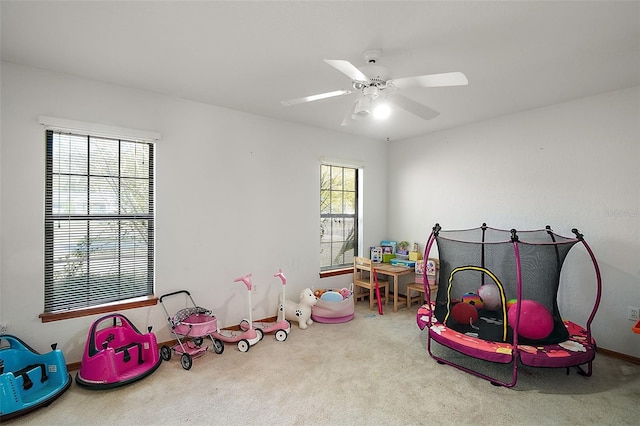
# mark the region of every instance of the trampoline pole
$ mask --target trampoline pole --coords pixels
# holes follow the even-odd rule
[[[517,383],[519,351],[518,346],[518,334],[521,311],[522,289],[522,270],[521,259],[519,249],[519,239],[515,229],[512,229],[511,232],[512,238],[511,238],[513,246],[515,259],[516,273],[517,298],[516,315],[515,314],[516,320],[512,327],[513,329],[513,361],[512,386]]]

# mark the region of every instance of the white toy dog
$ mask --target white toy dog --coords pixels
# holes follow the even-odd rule
[[[285,319],[298,322],[300,329],[305,329],[314,322],[311,318],[311,308],[316,305],[317,299],[311,289],[305,288],[300,295],[298,303],[290,300],[285,300],[284,305]]]

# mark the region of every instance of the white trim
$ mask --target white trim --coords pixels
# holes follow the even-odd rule
[[[87,134],[92,136],[113,138],[140,141],[155,142],[159,140],[162,135],[158,132],[144,130],[132,129],[119,127],[60,118],[47,116],[38,116],[39,123],[49,130],[53,130],[65,132]]]
[[[354,168],[358,169],[362,169],[365,167],[363,161],[350,160],[331,158],[326,157],[322,156],[324,157],[320,157],[320,162],[323,164],[336,166]]]

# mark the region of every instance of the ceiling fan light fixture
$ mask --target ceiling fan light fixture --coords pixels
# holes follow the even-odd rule
[[[355,119],[359,119],[368,117],[371,113],[371,107],[372,101],[370,96],[365,95],[359,98],[356,102],[353,115],[352,117]]]
[[[381,102],[376,105],[375,106],[372,112],[372,114],[374,118],[383,120],[388,118],[390,116],[391,112],[390,106],[385,102]]]

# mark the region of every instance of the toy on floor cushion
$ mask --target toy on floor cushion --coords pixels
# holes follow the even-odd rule
[[[341,293],[332,290],[328,290],[324,292],[320,298],[320,300],[323,300],[333,302],[339,302],[343,300],[344,299]]]
[[[290,300],[284,300],[284,306],[285,318],[289,320],[298,322],[299,328],[301,329],[305,329],[314,322],[311,318],[311,307],[317,304],[317,298],[309,288],[305,288],[300,295],[299,301],[295,302]]]

